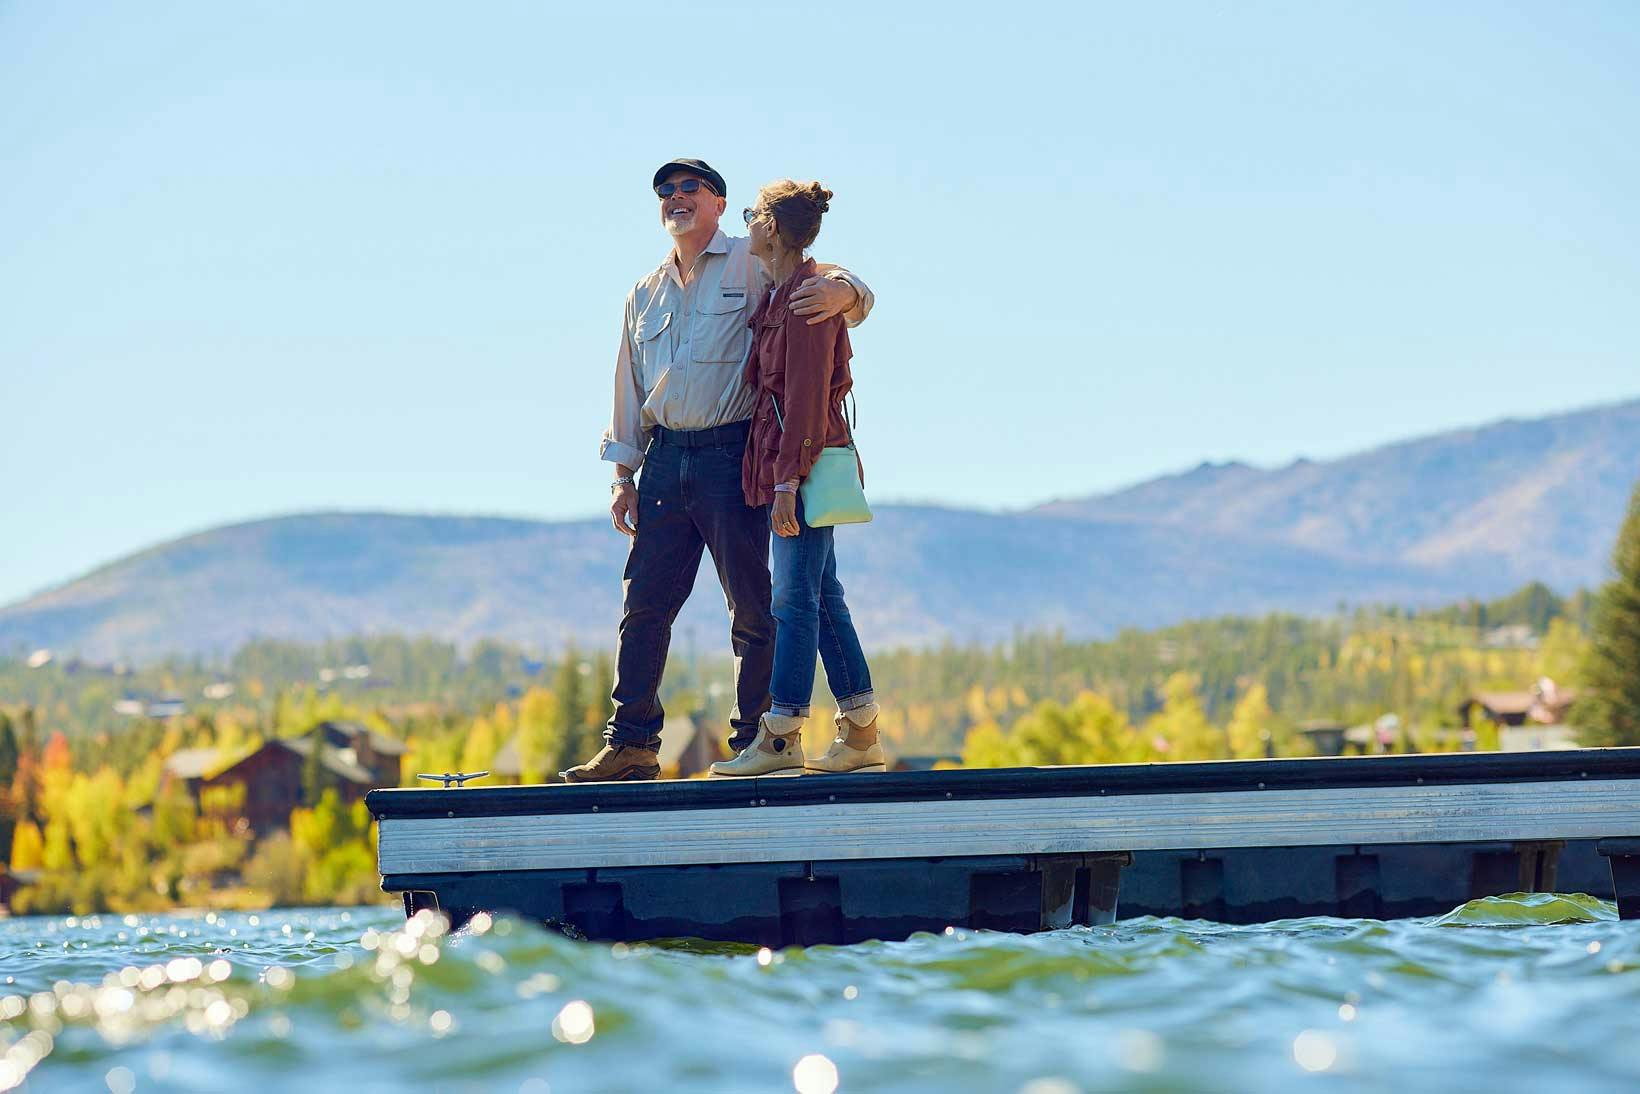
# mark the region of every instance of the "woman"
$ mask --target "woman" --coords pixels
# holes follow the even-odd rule
[[[804,253],[816,237],[832,193],[817,184],[782,180],[761,189],[756,206],[745,211],[752,253],[768,269],[773,286],[750,319],[755,339],[745,367],[745,381],[757,391],[757,403],[743,465],[743,489],[748,506],[771,506],[773,614],[777,622],[770,711],[762,717],[755,740],[734,759],[712,765],[712,775],[723,777],[883,771],[885,765],[876,725],[878,712],[868,667],[837,577],[832,528],[807,526],[798,489],[825,447],[847,445],[851,438],[842,413],[842,399],[851,389],[849,340],[841,316],[813,325],[788,311],[787,303],[794,289],[815,272],[815,262]],[[839,709],[834,740],[825,755],[804,762],[800,734],[810,711],[817,650]]]

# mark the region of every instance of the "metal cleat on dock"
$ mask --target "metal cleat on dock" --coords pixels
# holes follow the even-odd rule
[[[458,788],[463,787],[467,781],[487,776],[491,773],[487,770],[468,773],[457,772],[453,773],[448,772],[440,774],[418,773],[417,778],[423,780],[440,782],[445,790],[454,786]]]

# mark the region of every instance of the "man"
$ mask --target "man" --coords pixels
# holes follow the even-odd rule
[[[616,465],[611,512],[614,529],[633,538],[624,573],[624,603],[617,644],[612,716],[597,756],[560,774],[568,783],[656,779],[663,708],[657,697],[675,619],[691,591],[703,552],[709,550],[727,601],[735,663],[736,704],[731,714],[730,748],[738,752],[752,741],[760,718],[768,709],[774,630],[770,601],[768,509],[745,505],[740,469],[755,397],[741,375],[751,336],[747,321],[770,284],[766,272],[748,251],[748,239],[725,237],[718,225],[727,203],[723,176],[699,159],[677,159],[662,165],[652,179],[661,218],[674,247],[660,267],[637,283],[628,297],[616,366],[613,418],[602,442],[601,457]],[[851,326],[863,321],[874,303],[869,289],[842,268],[824,266],[792,296],[792,311],[817,323],[841,313]]]

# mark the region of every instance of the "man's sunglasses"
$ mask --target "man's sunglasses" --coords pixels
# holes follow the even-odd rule
[[[694,194],[703,188],[714,195],[719,196],[710,184],[699,179],[693,178],[689,178],[676,182],[666,182],[654,188],[658,198],[665,199],[671,197],[675,193]]]

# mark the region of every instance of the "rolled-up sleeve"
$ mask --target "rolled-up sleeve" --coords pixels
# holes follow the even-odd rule
[[[855,289],[858,296],[855,306],[843,314],[844,322],[851,328],[859,325],[868,317],[874,305],[874,295],[871,289],[860,279],[850,271],[840,266],[832,266],[823,273],[828,278],[844,281]]]
[[[600,448],[600,456],[602,460],[626,466],[634,470],[641,466],[648,439],[648,430],[643,427],[642,419],[645,396],[638,373],[633,336],[634,323],[632,301],[629,296],[624,314],[620,345],[616,361],[611,422],[604,434]]]

